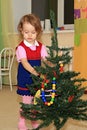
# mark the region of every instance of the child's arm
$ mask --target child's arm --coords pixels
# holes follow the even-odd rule
[[[49,65],[47,66],[54,67],[56,66],[52,63],[53,62],[47,61],[46,57],[48,57],[48,55],[47,50],[45,45],[42,45],[41,53],[42,61],[46,63],[47,64]]]
[[[29,64],[26,58],[22,58],[21,61],[22,64],[25,69],[31,73],[37,76],[38,76],[38,74],[34,68]]]
[[[38,76],[38,74],[34,68],[29,64],[26,57],[26,53],[23,47],[21,46],[19,46],[16,51],[16,53],[17,61],[22,63],[23,67],[29,72],[37,76]]]
[[[54,64],[51,62],[45,59],[43,59],[41,60],[47,64],[49,65],[47,66],[54,67],[56,66],[56,64]]]

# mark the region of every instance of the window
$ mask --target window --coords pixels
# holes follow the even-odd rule
[[[31,3],[32,8],[31,12],[39,16],[41,20],[45,20],[45,19],[49,18],[48,7],[49,5],[48,0],[32,0],[32,5]]]
[[[15,30],[17,33],[17,26],[20,19],[23,15],[30,13],[35,13],[39,16],[41,20],[46,20],[44,19],[50,18],[49,12],[50,14],[50,9],[54,10],[55,14],[58,27],[64,26],[66,30],[67,29],[74,29],[74,12],[73,14],[74,10],[74,0],[13,0],[13,10],[14,16],[13,14],[14,18]]]
[[[32,11],[30,12],[35,13],[40,17],[41,20],[46,20],[44,19],[50,18],[49,11],[50,13],[50,9],[52,9],[55,13],[57,23],[58,27],[64,26],[65,29],[74,29],[74,0],[32,0]]]
[[[57,21],[57,1],[59,0],[32,0],[32,4],[30,5],[32,5],[32,9],[31,12],[37,14],[40,18],[42,20],[49,19],[50,17],[50,9],[52,9],[55,13],[56,19]]]
[[[57,10],[58,14],[57,20],[58,26],[59,27],[64,26],[66,30],[67,29],[74,29],[74,0],[58,0],[58,12]]]

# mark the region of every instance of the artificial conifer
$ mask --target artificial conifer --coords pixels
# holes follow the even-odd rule
[[[53,66],[49,66],[48,64],[44,63],[42,64],[45,64],[39,67],[35,67],[35,68],[37,71],[39,73],[44,76],[40,77],[37,77],[33,75],[32,76],[33,80],[33,84],[30,86],[27,85],[27,86],[33,95],[38,95],[34,97],[35,103],[33,104],[25,104],[21,103],[22,113],[21,113],[26,119],[33,120],[40,120],[41,122],[40,126],[35,130],[40,130],[40,128],[48,126],[52,123],[53,123],[56,128],[56,130],[60,130],[62,128],[69,118],[71,118],[77,120],[87,120],[87,101],[86,101],[81,98],[84,94],[86,87],[82,84],[87,80],[83,78],[79,78],[80,73],[78,72],[72,71],[67,68],[70,63],[72,59],[71,55],[70,57],[70,50],[71,52],[72,48],[64,48],[59,47],[57,37],[57,32],[56,28],[57,28],[55,19],[55,15],[53,11],[51,9],[50,14],[50,19],[52,24],[53,30],[53,34],[52,39],[51,46],[47,46],[48,50],[48,55],[47,60],[53,64]]]

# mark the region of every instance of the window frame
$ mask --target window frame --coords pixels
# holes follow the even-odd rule
[[[64,0],[58,0],[58,4],[57,15],[57,21],[58,27],[64,27],[64,29],[69,30],[74,30],[74,24],[64,24]]]

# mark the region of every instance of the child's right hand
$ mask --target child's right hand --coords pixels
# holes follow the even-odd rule
[[[45,75],[41,74],[39,74],[38,77],[42,79],[45,79],[47,77]]]

